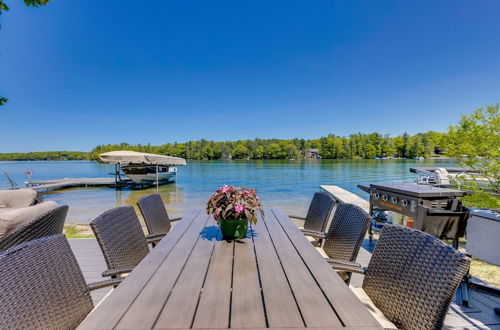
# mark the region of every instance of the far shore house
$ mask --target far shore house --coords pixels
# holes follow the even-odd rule
[[[319,149],[307,149],[305,153],[305,158],[310,159],[321,159],[321,157],[319,153]]]

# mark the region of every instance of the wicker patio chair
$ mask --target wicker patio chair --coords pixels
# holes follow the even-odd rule
[[[312,236],[320,239],[324,239],[323,250],[329,258],[327,261],[334,264],[338,260],[352,263],[355,267],[360,265],[355,262],[364,238],[371,222],[371,216],[360,207],[356,205],[346,203],[338,205],[327,233],[303,230],[304,234]],[[351,276],[351,272],[346,272],[345,280],[349,284]]]
[[[0,251],[5,250],[11,247],[22,243],[28,241],[44,237],[62,233],[64,228],[64,224],[68,210],[68,205],[62,205],[37,217],[33,220],[15,229],[2,239],[0,241]]]
[[[166,210],[163,202],[159,194],[150,194],[140,199],[137,204],[141,212],[147,227],[149,234],[151,238],[164,236],[171,228],[171,222],[177,221],[182,219],[181,217],[175,218],[169,218],[168,214]]]
[[[362,289],[380,311],[399,328],[406,329],[441,329],[455,291],[469,268],[470,260],[466,255],[445,244],[429,234],[401,226],[385,225],[367,268],[363,268],[341,263],[334,264],[334,268],[365,274]]]
[[[107,276],[116,277],[122,274],[130,272],[149,252],[148,243],[154,243],[159,241],[159,238],[151,239],[146,239],[138,218],[132,206],[125,206],[111,209],[105,212],[89,223],[95,235],[104,256],[108,269],[103,272],[101,276]]]
[[[73,329],[77,327],[94,307],[89,291],[118,284],[119,280],[108,280],[86,284],[83,275],[67,240],[62,233],[22,243],[0,253],[0,329]]]
[[[312,200],[308,209],[306,217],[303,217],[295,215],[290,215],[289,217],[301,220],[305,220],[303,230],[309,230],[322,232],[326,230],[325,229],[335,203],[334,199],[327,193],[323,192],[316,192],[313,196]]]

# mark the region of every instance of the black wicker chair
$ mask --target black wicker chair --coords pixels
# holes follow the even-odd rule
[[[168,214],[166,210],[163,202],[159,194],[152,194],[141,198],[137,203],[145,222],[149,233],[149,237],[151,238],[164,236],[171,228],[171,222],[177,221],[182,219],[181,217],[175,218],[169,218]]]
[[[0,253],[0,329],[75,329],[94,307],[89,291],[118,284],[119,280],[106,280],[87,285],[78,264],[66,238],[61,234],[45,237],[20,244]]]
[[[316,192],[313,196],[313,198],[310,204],[306,217],[303,217],[295,215],[290,215],[289,217],[301,220],[305,220],[303,229],[307,230],[323,232],[325,229],[335,203],[334,199],[327,193],[323,192]]]
[[[361,207],[351,204],[338,204],[328,231],[326,233],[311,231],[303,231],[305,235],[309,235],[320,239],[324,239],[323,250],[330,259],[326,260],[331,263],[338,261],[351,262],[355,267],[360,265],[355,262],[365,236],[371,222],[371,218],[368,213],[364,211]],[[347,272],[345,278],[347,283],[350,283],[351,273]]]
[[[455,291],[469,268],[470,260],[466,255],[445,244],[434,237],[423,232],[400,226],[385,225],[367,268],[356,267],[352,265],[339,263],[335,264],[333,268],[365,274],[364,281],[362,287],[373,303],[385,316],[399,328],[406,329],[441,329]]]
[[[125,273],[129,273],[149,252],[148,243],[154,243],[159,241],[159,238],[151,239],[146,239],[138,218],[132,206],[125,206],[111,209],[105,212],[92,221],[90,225],[96,237],[104,256],[108,269],[101,274],[105,277],[108,276],[115,277]]]
[[[68,210],[68,205],[63,205],[41,215],[33,220],[15,229],[2,239],[0,241],[0,251],[5,250],[11,247],[22,243],[28,241],[44,237],[62,233],[64,228],[64,224]]]

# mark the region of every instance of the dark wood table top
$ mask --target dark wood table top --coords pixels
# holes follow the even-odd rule
[[[379,324],[370,313],[320,255],[292,221],[279,209],[267,208],[264,217],[259,216],[257,224],[250,227],[247,238],[231,242],[222,240],[217,223],[202,210],[194,210],[185,216],[111,294],[97,306],[81,325],[80,329],[125,328],[164,328],[177,329],[200,328],[206,329],[237,328],[279,328],[283,329],[318,328],[380,328]]]

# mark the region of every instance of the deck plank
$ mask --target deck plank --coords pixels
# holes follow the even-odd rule
[[[231,299],[231,288],[233,257],[234,243],[222,241],[222,234],[217,230],[216,239],[221,243],[216,245],[213,254],[201,295],[193,326],[193,328],[227,328],[229,324],[230,307]]]
[[[170,295],[159,316],[157,321],[154,325],[155,328],[190,328],[193,323],[201,291],[212,255],[215,243],[215,239],[209,239],[200,235],[185,265],[172,290]],[[204,228],[215,227],[216,222],[210,217]]]
[[[112,295],[108,296],[105,300],[101,302],[99,308],[94,309],[79,327],[81,329],[113,328],[128,309],[131,303],[137,296],[148,282],[152,274],[157,271],[162,262],[169,254],[177,242],[185,233],[190,227],[194,218],[198,216],[200,210],[188,213],[167,235],[168,239],[163,239],[155,248],[153,252],[148,254],[141,262],[138,269],[130,274],[114,291]],[[128,285],[123,286],[124,282]]]
[[[258,328],[265,327],[266,323],[262,296],[258,273],[253,241],[253,230],[250,229],[245,240],[239,240],[235,242],[234,251],[234,263],[233,282],[231,313],[231,328],[243,328],[254,327]]]
[[[147,285],[143,287],[139,294],[131,304],[127,312],[118,323],[116,328],[123,328],[127,329],[134,328],[152,328],[159,314],[168,298],[175,283],[191,253],[192,250],[199,238],[199,234],[202,230],[208,220],[208,216],[200,214],[192,220],[192,224],[183,236],[173,248],[171,252],[160,264],[156,272],[152,275],[148,273],[149,279]]]
[[[336,315],[334,311],[318,286],[315,279],[305,266],[303,261],[290,240],[302,240],[308,243],[302,234],[296,235],[289,238],[283,230],[271,209],[266,209],[266,216],[264,220],[272,239],[274,247],[279,257],[305,322],[307,327],[341,326],[342,324]],[[309,243],[308,247],[313,248]]]
[[[313,275],[339,317],[346,326],[380,326],[376,320],[360,301],[345,284],[342,280],[332,269],[306,239],[292,239],[291,241],[300,253],[302,258]],[[277,209],[273,209],[275,216],[287,234],[291,237],[298,237],[301,233],[299,229],[295,226],[281,210]]]
[[[259,213],[257,224],[253,226],[254,232],[254,241],[265,306],[269,327],[305,327],[304,323],[290,287],[277,255],[272,244],[270,237],[261,215]]]

